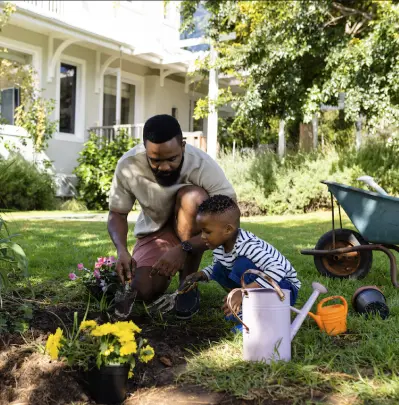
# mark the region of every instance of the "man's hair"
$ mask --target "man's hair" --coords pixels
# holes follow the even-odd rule
[[[156,144],[160,144],[168,141],[177,136],[179,142],[182,142],[183,137],[180,125],[176,119],[170,115],[164,114],[160,115],[156,115],[152,117],[147,120],[144,126],[143,133],[143,139],[144,145],[147,140],[151,142]]]
[[[240,212],[239,208],[233,199],[225,195],[214,195],[208,199],[203,202],[198,208],[198,214],[223,214],[229,212],[235,213],[240,218]]]

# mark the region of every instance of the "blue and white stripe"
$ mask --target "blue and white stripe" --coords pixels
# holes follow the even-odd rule
[[[244,256],[253,262],[257,268],[269,276],[278,283],[283,279],[286,279],[299,289],[301,284],[297,277],[297,272],[291,264],[276,248],[249,232],[239,228],[239,231],[236,242],[232,251],[227,253],[224,251],[224,247],[220,246],[213,251],[213,264],[202,270],[210,281],[213,270],[213,266],[218,262],[228,269],[232,270],[237,257]],[[272,288],[268,282],[259,277],[255,280],[259,285],[265,288]]]

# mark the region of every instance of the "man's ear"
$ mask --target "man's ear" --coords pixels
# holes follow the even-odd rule
[[[183,140],[181,146],[182,144],[182,148],[183,152],[185,151],[186,141]]]

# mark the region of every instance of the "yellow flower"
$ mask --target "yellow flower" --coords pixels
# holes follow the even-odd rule
[[[112,345],[111,346],[110,345],[108,349],[110,352],[114,352],[114,346]]]
[[[80,323],[80,329],[94,328],[98,326],[96,322],[93,320],[87,320]]]
[[[107,356],[106,357],[110,355],[111,351],[110,353],[110,350],[106,350],[103,354],[105,355],[103,356]]]
[[[137,349],[137,345],[135,341],[131,341],[122,346],[120,350],[120,356],[123,356],[132,354],[136,353]]]
[[[133,375],[134,375],[132,371],[129,371],[128,376],[129,379],[133,377]]]
[[[105,323],[105,324],[97,326],[91,331],[92,336],[103,336],[111,334],[113,334],[116,329],[115,327],[116,326],[109,323]]]
[[[143,347],[140,352],[139,359],[141,362],[145,362],[146,363],[151,360],[153,359],[155,352],[154,354],[154,350],[151,346],[147,345],[148,346]]]
[[[63,334],[62,330],[59,328],[57,328],[56,333],[49,336],[46,345],[46,351],[50,356],[54,361],[58,358],[59,350],[62,346],[61,341]]]
[[[134,333],[140,333],[141,331],[141,330],[136,324],[131,321],[126,322],[126,321],[124,322],[116,322],[114,325],[121,331],[128,331]]]

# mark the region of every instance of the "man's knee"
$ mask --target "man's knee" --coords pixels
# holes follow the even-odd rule
[[[152,277],[149,276],[151,269],[150,267],[146,268],[138,268],[132,282],[132,289],[137,290],[137,298],[146,302],[150,302],[154,300],[164,293],[168,287],[170,281],[165,277],[163,277],[156,275]]]
[[[195,215],[200,204],[210,197],[209,196],[208,193],[202,188],[198,186],[185,186],[180,189],[177,194],[176,199],[176,210],[182,209],[187,212],[192,213]]]

